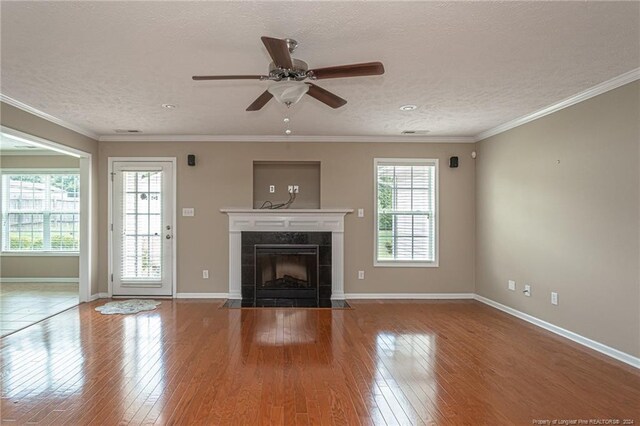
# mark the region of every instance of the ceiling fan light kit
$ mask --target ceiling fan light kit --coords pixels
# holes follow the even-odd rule
[[[263,108],[274,96],[277,101],[288,106],[295,104],[306,94],[335,109],[347,104],[346,100],[310,82],[304,82],[304,80],[313,80],[380,75],[384,74],[384,65],[380,62],[372,62],[313,69],[309,70],[306,62],[290,57],[298,45],[297,41],[290,39],[280,39],[263,36],[261,39],[267,50],[273,62],[269,65],[269,75],[229,75],[207,76],[192,76],[193,80],[199,81],[208,80],[249,80],[272,81],[277,82],[269,87],[245,110],[250,111],[257,111]]]
[[[303,82],[293,81],[280,81],[282,82],[277,82],[271,85],[267,90],[278,102],[289,106],[298,102],[309,90],[309,86]]]

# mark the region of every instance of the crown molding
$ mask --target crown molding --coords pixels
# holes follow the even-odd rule
[[[472,136],[287,136],[275,135],[271,136],[261,135],[104,135],[99,137],[98,141],[113,142],[264,142],[268,143],[271,142],[280,143],[284,142],[307,143],[388,143],[473,143],[477,140]]]
[[[632,82],[640,79],[640,68],[636,68],[619,76],[596,85],[584,91],[578,93],[570,97],[534,112],[507,122],[480,133],[475,137],[475,141],[477,142],[543,117],[568,107],[584,101]]]
[[[98,141],[98,135],[91,131],[82,127],[73,124],[53,116],[42,111],[1,93],[0,94],[0,101],[26,112],[53,123]]]

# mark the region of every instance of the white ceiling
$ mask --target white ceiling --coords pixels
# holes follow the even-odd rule
[[[114,129],[139,129],[146,134],[283,135],[285,107],[272,101],[259,113],[244,110],[270,83],[257,81],[195,82],[190,79],[193,74],[265,74],[269,57],[260,40],[261,35],[296,38],[300,45],[294,56],[316,67],[381,60],[387,68],[384,76],[318,81],[321,86],[349,100],[346,106],[335,111],[307,96],[290,111],[292,129],[296,135],[335,136],[399,135],[402,130],[430,130],[430,136],[471,136],[551,104],[640,66],[640,2],[177,2],[1,2],[1,7],[1,50],[2,94],[99,135],[114,134]],[[420,107],[411,113],[398,111],[402,104],[415,104]],[[178,104],[177,110],[162,109],[162,103]]]

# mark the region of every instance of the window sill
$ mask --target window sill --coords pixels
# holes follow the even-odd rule
[[[439,267],[438,262],[421,262],[399,261],[374,261],[374,267],[402,267],[409,268],[413,267],[418,268],[435,268]]]
[[[35,251],[31,252],[9,251],[4,251],[0,253],[0,257],[70,257],[79,257],[79,252],[63,252],[45,251],[39,252]]]

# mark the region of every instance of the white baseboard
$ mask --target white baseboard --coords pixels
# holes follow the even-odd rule
[[[228,293],[176,293],[176,298],[181,299],[228,299]]]
[[[175,298],[180,299],[228,299],[228,293],[177,293]],[[106,293],[99,293],[91,295],[90,301],[101,299],[110,298],[109,294],[105,292]],[[153,296],[113,296],[119,298],[149,298]],[[171,298],[170,296],[167,298]]]
[[[93,301],[99,299],[104,299],[109,298],[109,297],[108,293],[104,293],[100,292],[102,293],[97,293],[90,296],[89,301]]]
[[[473,299],[475,295],[472,293],[345,293],[344,297],[345,299],[360,300],[379,299],[386,300],[409,299],[432,300],[441,300],[443,299],[448,300]]]
[[[63,277],[50,278],[42,277],[33,278],[25,277],[2,277],[0,279],[0,283],[79,283],[79,278]]]
[[[575,342],[632,366],[636,368],[640,368],[640,358],[631,355],[593,340],[540,319],[484,297],[476,294],[474,299],[490,306],[516,317]]]

